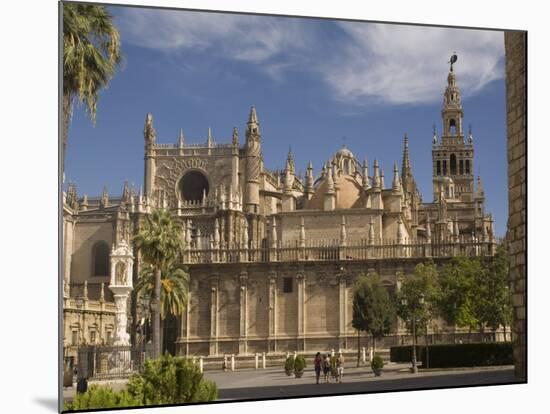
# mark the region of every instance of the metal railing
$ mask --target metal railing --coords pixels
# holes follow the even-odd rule
[[[152,357],[152,346],[150,344],[135,346],[82,346],[78,348],[78,378],[85,378],[93,380],[113,379],[129,377],[133,373],[141,370],[146,359]]]

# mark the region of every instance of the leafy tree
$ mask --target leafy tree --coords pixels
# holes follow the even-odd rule
[[[474,328],[479,326],[480,322],[476,305],[479,295],[476,285],[483,276],[484,269],[479,258],[453,257],[448,263],[444,265],[440,273],[439,280],[441,291],[438,303],[438,308],[442,316],[449,325],[455,325],[459,327],[468,327],[470,331]]]
[[[362,275],[357,279],[354,290],[353,303],[353,311],[352,326],[359,331],[366,331],[373,337],[373,349],[375,349],[376,339],[382,337],[390,332],[395,315],[395,311],[387,291],[382,284],[377,274],[370,274],[366,276]]]
[[[167,269],[161,272],[160,314],[161,320],[163,320],[169,315],[178,316],[183,314],[187,305],[188,297],[188,293],[189,275],[185,267],[171,264]],[[136,291],[143,296],[147,297],[151,297],[154,289],[156,270],[151,266],[147,266],[141,270],[139,280],[135,287]]]
[[[431,322],[437,315],[437,305],[441,295],[438,282],[438,274],[436,266],[432,261],[427,263],[421,263],[417,265],[413,276],[404,280],[397,296],[397,312],[400,318],[404,321],[409,331],[414,335],[413,340],[415,346],[417,342],[417,336],[422,333],[426,335],[425,339],[426,347],[428,344],[427,337],[428,327]]]
[[[511,323],[512,312],[511,295],[508,276],[509,270],[509,258],[505,246],[502,244],[497,247],[495,256],[485,259],[483,264],[485,271],[479,274],[478,280],[476,284],[478,291],[476,301],[476,313],[480,321],[480,330],[485,325],[489,327],[493,332],[494,339],[498,328],[501,324],[504,328]]]
[[[183,403],[215,400],[218,395],[216,384],[204,378],[198,367],[191,361],[185,358],[173,357],[168,353],[156,359],[149,359],[144,362],[143,371],[139,374],[134,374],[129,380],[127,386],[129,395],[138,400],[143,405],[179,404]]]
[[[154,288],[152,291],[150,303],[151,309],[153,337],[153,351],[155,357],[161,355],[160,344],[160,333],[161,311],[160,302],[161,296],[162,276],[162,272],[170,269],[170,265],[176,261],[180,256],[183,246],[180,227],[173,221],[169,213],[165,210],[157,209],[145,217],[142,228],[134,238],[137,247],[141,253],[144,261],[154,272]]]
[[[397,296],[397,308],[398,314],[405,322],[410,331],[412,318],[415,318],[417,329],[417,334],[423,331],[426,332],[430,323],[437,315],[438,309],[437,305],[441,296],[441,291],[438,282],[438,274],[436,266],[432,261],[427,263],[421,263],[417,265],[413,276],[404,280]]]
[[[119,32],[113,23],[111,15],[104,6],[73,3],[63,3],[63,138],[63,170],[68,134],[68,128],[75,98],[83,104],[95,124],[99,91],[107,86],[122,60]]]

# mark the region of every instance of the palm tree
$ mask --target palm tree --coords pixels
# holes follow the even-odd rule
[[[152,291],[150,304],[152,313],[152,322],[154,357],[158,357],[161,353],[160,348],[160,331],[161,311],[160,302],[161,296],[162,274],[163,270],[168,270],[170,264],[175,262],[179,257],[183,247],[181,236],[181,230],[177,224],[173,221],[169,213],[165,210],[154,210],[151,214],[146,216],[142,228],[134,238],[137,247],[141,252],[144,262],[149,265],[154,273],[154,287]]]
[[[184,267],[180,266],[174,266],[170,264],[167,270],[162,271],[161,280],[160,307],[160,314],[161,320],[165,319],[167,315],[179,316],[184,312],[187,305],[188,293],[189,275]],[[155,271],[153,267],[149,266],[141,270],[139,279],[135,287],[136,292],[145,297],[151,297],[154,288],[155,276]]]
[[[122,61],[119,32],[112,22],[112,17],[104,6],[72,3],[62,3],[63,11],[63,151],[62,166],[64,171],[64,164],[69,122],[72,113],[74,97],[78,97],[79,103],[84,103],[87,111],[95,125],[96,111],[99,91],[106,86],[114,74],[115,70]]]

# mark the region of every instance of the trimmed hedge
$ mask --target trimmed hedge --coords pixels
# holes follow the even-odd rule
[[[467,367],[480,366],[507,365],[513,364],[513,352],[511,343],[468,343],[464,344],[455,344],[429,345],[429,368],[435,368]],[[412,346],[399,346],[390,348],[390,361],[395,362],[410,362],[412,359]],[[422,361],[422,367],[426,367],[426,347],[422,345],[417,346],[417,357],[418,361]]]

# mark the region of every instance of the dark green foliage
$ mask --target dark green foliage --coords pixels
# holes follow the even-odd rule
[[[397,311],[399,316],[406,324],[409,331],[412,332],[412,322],[414,317],[417,335],[425,333],[427,328],[437,313],[437,304],[441,295],[438,282],[438,276],[436,266],[432,261],[427,263],[421,263],[416,266],[414,274],[411,278],[406,278],[402,283],[401,288],[397,296]]]
[[[291,374],[294,370],[294,355],[289,355],[285,362],[285,372],[288,374],[286,375],[291,375]]]
[[[217,388],[215,383],[204,379],[197,366],[190,360],[183,358],[175,358],[168,354],[166,354],[159,358],[145,361],[143,372],[132,376],[129,381],[127,386],[129,394],[140,400],[140,404],[145,405],[179,404],[183,403],[215,400],[217,396]]]
[[[466,344],[457,344],[431,345],[429,348],[429,368],[436,368],[467,367],[480,366],[507,365],[513,364],[513,356],[512,345],[509,343],[468,343]],[[412,346],[398,346],[390,348],[390,360],[393,362],[411,362]],[[420,352],[420,356],[423,366],[426,366],[426,348],[421,346],[416,348]]]
[[[474,330],[480,323],[475,307],[476,306],[477,294],[476,290],[479,285],[479,280],[484,270],[479,258],[453,257],[442,269],[439,276],[439,281],[441,289],[441,295],[439,299],[438,307],[442,317],[451,325],[456,325],[459,327],[467,327]]]
[[[490,258],[486,258],[483,263],[485,271],[479,275],[477,283],[477,293],[475,310],[481,323],[486,324],[491,330],[496,331],[500,325],[510,325],[512,318],[512,312],[511,295],[508,276],[509,270],[509,257],[505,247],[502,243],[497,248],[496,255]]]
[[[355,284],[353,300],[353,309],[352,326],[356,329],[363,331],[367,331],[374,339],[382,337],[390,332],[395,316],[395,310],[389,296],[387,291],[376,274],[370,274],[366,276],[360,276]]]
[[[306,362],[304,357],[301,355],[297,355],[294,361],[294,368],[295,372],[299,372],[304,370],[306,366]]]
[[[379,355],[375,355],[373,358],[373,360],[371,362],[371,368],[374,370],[379,370],[383,368],[384,367],[384,363],[383,359]]]
[[[71,403],[65,403],[65,410],[101,409],[106,408],[114,408],[133,407],[142,405],[141,400],[140,400],[132,395],[126,390],[120,391],[119,392],[113,391],[111,387],[98,385],[95,384],[90,386],[86,392],[81,394],[77,394]]]

